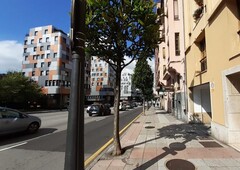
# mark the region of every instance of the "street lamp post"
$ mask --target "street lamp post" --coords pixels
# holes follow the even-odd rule
[[[68,120],[67,135],[66,149],[65,156],[65,163],[64,170],[84,170],[84,100],[85,96],[84,91],[84,74],[85,53],[84,49],[85,45],[85,18],[86,0],[72,0],[71,19],[71,27],[72,49],[72,65],[71,86],[70,103]]]

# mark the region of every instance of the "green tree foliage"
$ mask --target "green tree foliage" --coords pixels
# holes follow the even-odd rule
[[[110,64],[111,67],[115,70],[116,74],[114,108],[114,146],[113,155],[118,155],[122,153],[119,135],[119,107],[120,93],[121,73],[123,69],[133,61],[143,56],[147,56],[152,57],[159,41],[159,27],[156,23],[157,15],[153,10],[155,5],[152,0],[87,0],[86,29],[86,52],[91,56],[96,56]],[[126,63],[125,57],[129,57],[130,61]]]
[[[0,105],[5,106],[21,108],[26,108],[28,102],[35,101],[42,95],[41,89],[38,85],[38,84],[34,82],[23,76],[21,72],[9,72],[1,79],[0,80]]]
[[[135,87],[141,90],[143,97],[144,101],[143,101],[145,104],[145,100],[149,100],[152,99],[153,93],[153,83],[154,79],[152,70],[148,63],[146,58],[142,57],[144,58],[139,59],[136,64],[132,78],[132,82]],[[144,112],[146,111],[144,110],[143,110]]]

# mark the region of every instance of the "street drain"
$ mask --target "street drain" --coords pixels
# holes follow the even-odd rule
[[[214,141],[202,141],[198,143],[202,144],[205,148],[221,147],[224,147],[222,146],[216,142]]]
[[[132,122],[136,124],[141,123],[139,122]]]
[[[154,126],[147,126],[144,128],[148,129],[152,129],[156,127]]]
[[[166,166],[169,170],[194,170],[196,169],[194,165],[190,162],[186,160],[180,159],[174,159],[167,161]]]
[[[152,122],[145,122],[145,124],[150,124]]]

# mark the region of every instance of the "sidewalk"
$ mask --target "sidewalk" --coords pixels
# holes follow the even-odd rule
[[[109,154],[112,148],[108,149],[92,167],[91,170],[143,170],[147,169],[152,170],[190,170],[194,169],[203,170],[216,169],[227,170],[240,170],[240,152],[237,151],[229,146],[223,144],[208,135],[209,128],[199,124],[188,124],[178,120],[169,114],[151,107],[148,111],[132,124],[126,132],[121,136],[121,144],[125,151],[123,155],[117,157],[113,157]]]

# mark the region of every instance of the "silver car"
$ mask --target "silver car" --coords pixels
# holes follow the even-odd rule
[[[41,125],[41,119],[37,117],[28,115],[21,112],[17,110],[12,109],[3,107],[0,107],[0,135],[8,134],[22,131],[26,131],[30,133],[33,133],[37,131]]]

